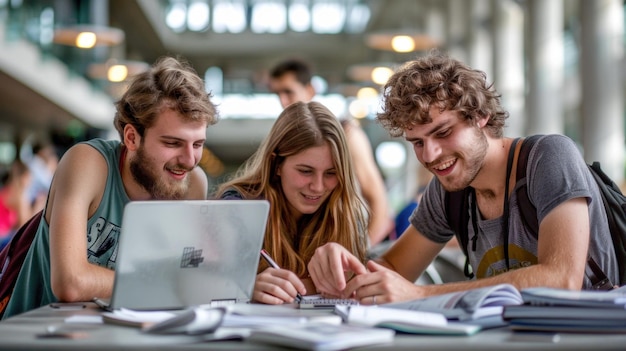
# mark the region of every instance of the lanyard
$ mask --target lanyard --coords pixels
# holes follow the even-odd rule
[[[516,146],[519,140],[519,138],[514,139],[510,148],[507,163],[507,167],[505,183],[505,188],[502,220],[504,240],[504,257],[507,270],[510,268],[509,252],[508,248],[509,240],[509,197],[510,175],[511,175],[513,159],[514,159]],[[472,223],[474,231],[474,235],[472,238],[472,250],[475,252],[478,233],[477,215],[478,215],[475,190],[472,187],[471,191],[472,203],[471,205],[472,209]]]

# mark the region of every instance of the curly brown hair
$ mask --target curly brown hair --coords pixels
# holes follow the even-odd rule
[[[377,116],[377,120],[393,137],[403,136],[405,130],[417,124],[426,124],[432,121],[429,112],[430,106],[438,106],[441,111],[450,110],[459,111],[466,121],[474,123],[477,118],[488,117],[487,127],[493,137],[502,137],[506,119],[509,113],[500,106],[500,94],[490,85],[486,81],[486,74],[481,71],[472,69],[463,63],[434,50],[427,55],[408,62],[399,68],[384,86],[383,95],[383,110]]]

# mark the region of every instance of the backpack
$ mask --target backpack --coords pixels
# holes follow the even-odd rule
[[[0,253],[0,319],[4,313],[5,309],[13,291],[19,273],[21,269],[26,256],[32,243],[42,218],[43,210],[41,210],[19,228],[10,241],[3,249]]]
[[[626,284],[626,197],[608,175],[603,172],[599,162],[592,162],[588,167],[599,188],[605,210],[618,264],[620,285]],[[469,223],[469,198],[474,191],[470,186],[462,190],[454,192],[446,192],[445,199],[445,208],[449,226],[455,232],[466,258],[464,273],[469,278],[473,278],[473,274],[470,270],[468,258],[468,248],[469,240],[467,227]],[[530,151],[536,142],[543,135],[533,135],[523,140],[518,157],[518,165],[516,175],[516,182],[522,184],[517,190],[517,197],[523,223],[536,237],[538,233],[538,224],[536,208],[529,200],[527,191],[526,172],[528,158]],[[588,257],[586,274],[591,281],[595,289],[601,290],[611,289],[613,285],[592,257]],[[513,144],[509,157],[509,163],[512,162],[515,148]],[[508,251],[505,244],[505,257],[508,262]]]

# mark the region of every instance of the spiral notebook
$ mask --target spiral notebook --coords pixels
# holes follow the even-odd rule
[[[179,309],[200,305],[216,306],[238,302],[247,302],[251,298],[259,261],[259,255],[266,227],[269,205],[266,200],[199,200],[195,201],[138,201],[127,204],[124,211],[118,250],[113,293],[109,303],[100,300],[101,307],[110,310],[123,308],[139,310],[156,310]]]

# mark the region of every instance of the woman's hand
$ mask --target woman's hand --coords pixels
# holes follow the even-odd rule
[[[305,295],[307,291],[303,282],[291,271],[284,269],[276,269],[271,267],[258,274],[255,282],[253,294],[253,301],[268,304],[276,304],[291,303],[295,300],[297,293]]]

